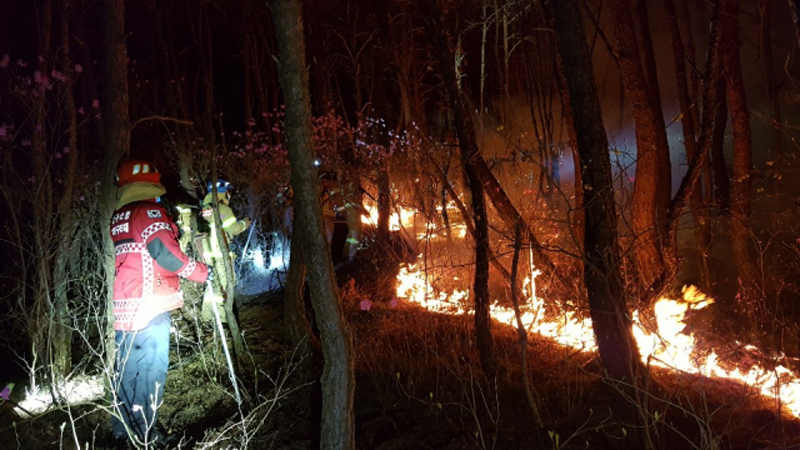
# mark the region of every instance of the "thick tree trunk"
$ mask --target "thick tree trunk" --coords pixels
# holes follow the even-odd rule
[[[620,259],[617,238],[616,223],[617,219],[607,139],[603,125],[602,114],[583,28],[575,24],[583,24],[577,0],[558,0],[551,2],[554,14],[559,51],[562,57],[575,125],[577,131],[578,151],[583,162],[581,169],[583,179],[586,226],[584,272],[593,325],[601,360],[608,373],[616,379],[632,382],[644,371],[633,335],[620,272]]]
[[[639,32],[641,39],[641,48],[643,69],[649,93],[649,98],[656,117],[656,124],[665,124],[660,96],[660,88],[655,55],[650,28],[649,16],[647,4],[648,0],[635,0],[635,13],[639,28]],[[666,128],[664,128],[664,136],[663,141],[658,148],[658,165],[660,186],[657,195],[657,226],[661,236],[665,230],[666,226],[665,217],[668,205],[671,199],[672,187],[672,176],[669,146],[666,137]]]
[[[586,229],[584,243],[584,276],[595,337],[602,364],[610,377],[625,382],[620,388],[630,398],[639,398],[642,379],[645,371],[632,331],[621,274],[616,225],[617,218],[607,138],[603,125],[602,114],[591,65],[577,0],[556,0],[551,2],[554,13],[558,49],[562,56],[577,135],[583,181]],[[623,403],[617,410],[621,417],[638,422],[641,430],[631,435],[637,448],[652,448],[647,427],[648,420],[642,412],[644,404],[638,400],[633,404]]]
[[[730,225],[731,229],[732,248],[739,272],[739,291],[737,297],[741,308],[754,318],[764,313],[763,299],[760,292],[758,271],[750,245],[752,234],[750,223],[750,181],[752,161],[752,151],[750,117],[742,74],[739,47],[739,5],[737,1],[728,1],[724,22],[723,66],[727,87],[726,91],[730,110],[734,152],[733,157]]]
[[[127,53],[125,29],[125,7],[124,0],[109,0],[105,5],[104,35],[102,40],[106,46],[102,95],[102,107],[103,132],[105,156],[99,202],[99,228],[105,230],[110,222],[115,207],[116,197],[115,179],[117,166],[121,157],[129,152],[130,142],[129,100],[127,73]],[[106,255],[105,270],[108,303],[107,316],[108,320],[107,339],[107,349],[114,349],[113,313],[114,249],[109,233],[103,233],[103,250],[102,254]],[[109,352],[108,364],[112,364],[113,352]]]
[[[306,308],[304,292],[305,286],[306,266],[302,251],[301,238],[298,234],[304,232],[301,226],[292,232],[289,271],[286,282],[284,302],[284,314],[288,337],[299,350],[299,356],[307,361],[311,361],[313,348],[320,348],[317,336],[313,333],[313,328],[309,319],[309,312]]]
[[[610,5],[622,78],[634,118],[637,150],[636,174],[632,204],[632,225],[636,240],[634,256],[638,269],[640,287],[644,289],[651,287],[662,274],[665,268],[662,246],[662,233],[664,229],[667,204],[663,203],[663,191],[670,191],[669,179],[665,179],[663,167],[669,160],[665,125],[659,104],[653,101],[653,90],[648,84],[643,70],[632,17],[628,0],[611,0]]]
[[[295,203],[295,227],[304,227],[300,234],[303,254],[308,262],[312,260],[316,263],[308,266],[308,279],[313,307],[319,324],[324,362],[322,381],[322,415],[320,447],[327,449],[355,449],[355,431],[353,403],[355,385],[353,345],[351,333],[344,317],[327,242],[325,238],[318,176],[314,164],[314,144],[305,50],[301,4],[300,0],[274,0],[271,4],[280,57],[278,73],[286,104],[286,130]]]

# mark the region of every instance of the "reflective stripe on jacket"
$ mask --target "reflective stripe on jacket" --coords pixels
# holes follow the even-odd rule
[[[209,274],[206,266],[191,259],[181,251],[177,238],[177,227],[170,219],[165,209],[153,201],[143,200],[122,206],[113,214],[110,232],[115,248],[114,317],[114,329],[121,331],[133,331],[141,329],[158,314],[180,308],[183,304],[183,295],[180,289],[179,277],[203,283]]]

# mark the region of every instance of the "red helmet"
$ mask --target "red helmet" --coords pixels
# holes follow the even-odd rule
[[[128,160],[123,162],[118,166],[117,173],[117,185],[121,187],[128,184],[136,182],[141,182],[160,183],[160,175],[154,165],[145,161],[139,160]]]

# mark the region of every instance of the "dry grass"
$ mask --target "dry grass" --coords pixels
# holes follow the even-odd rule
[[[357,416],[364,406],[358,402],[371,403],[377,417],[356,419],[373,448],[411,448],[392,442],[409,440],[409,436],[422,436],[417,430],[433,426],[441,438],[435,447],[428,441],[423,448],[486,448],[505,449],[528,448],[640,448],[641,443],[630,437],[638,424],[625,410],[645,407],[654,448],[677,449],[755,449],[800,447],[800,421],[780,412],[775,402],[763,398],[752,389],[738,383],[652,369],[649,393],[640,393],[647,405],[632,405],[624,399],[622,390],[604,377],[592,354],[577,352],[534,336],[529,344],[530,372],[546,430],[537,430],[522,389],[519,350],[515,331],[497,323],[494,328],[495,349],[503,369],[497,379],[487,379],[481,372],[472,335],[472,318],[431,313],[417,306],[401,303],[395,307],[385,304],[374,305],[370,311],[359,310],[350,304],[348,314],[356,336],[358,381]],[[415,416],[415,420],[405,421],[395,418],[405,413]],[[373,422],[383,435],[369,428]],[[392,427],[386,427],[386,417],[391,417]]]
[[[473,337],[473,316],[437,314],[401,300],[393,305],[391,295],[375,296],[376,286],[387,286],[391,277],[364,290],[354,280],[341,287],[344,307],[355,337],[357,378],[355,408],[357,443],[360,449],[579,449],[642,449],[637,439],[637,407],[646,409],[650,435],[656,449],[787,449],[800,447],[800,422],[780,413],[775,401],[765,400],[752,389],[737,383],[651,369],[648,392],[639,395],[648,402],[633,405],[623,397],[626,391],[605,378],[594,357],[531,334],[528,351],[529,371],[545,429],[537,429],[523,391],[519,346],[515,329],[495,322],[493,329],[495,350],[502,369],[495,379],[482,374]],[[239,375],[251,401],[239,413],[230,399],[224,367],[205,367],[197,353],[182,356],[171,369],[161,418],[163,424],[193,440],[180,448],[223,448],[246,439],[252,449],[299,449],[319,447],[313,441],[317,392],[296,369],[299,363],[292,347],[283,338],[282,305],[270,302],[244,308],[239,319],[251,354]],[[60,425],[70,418],[63,410],[40,418],[5,426],[1,437],[14,448],[61,448]],[[103,449],[108,417],[93,405],[73,410],[85,448]],[[213,355],[213,343],[204,342],[197,345]],[[364,300],[370,301],[370,310],[362,309]]]

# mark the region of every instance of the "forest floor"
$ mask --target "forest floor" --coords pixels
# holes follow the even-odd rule
[[[593,352],[582,352],[531,333],[527,346],[528,378],[543,427],[538,426],[525,392],[517,330],[497,322],[493,326],[494,349],[500,368],[492,378],[483,374],[473,336],[473,316],[434,313],[414,304],[392,298],[395,271],[366,271],[353,267],[341,289],[343,305],[355,342],[356,388],[354,406],[356,442],[359,449],[401,450],[438,449],[677,449],[800,449],[800,421],[774,400],[762,397],[756,389],[731,381],[651,368],[644,389],[632,389],[605,378]],[[221,347],[209,328],[198,327],[188,311],[173,317],[181,338],[174,341],[164,403],[159,412],[161,428],[180,438],[171,448],[194,449],[318,449],[320,388],[307,374],[314,371],[314,362],[300,359],[298,350],[287,341],[284,327],[282,297],[274,293],[244,301],[238,316],[248,351],[237,370],[243,403],[237,408]],[[11,410],[9,401],[0,405],[0,449],[112,449],[107,404],[102,399],[29,417]]]

